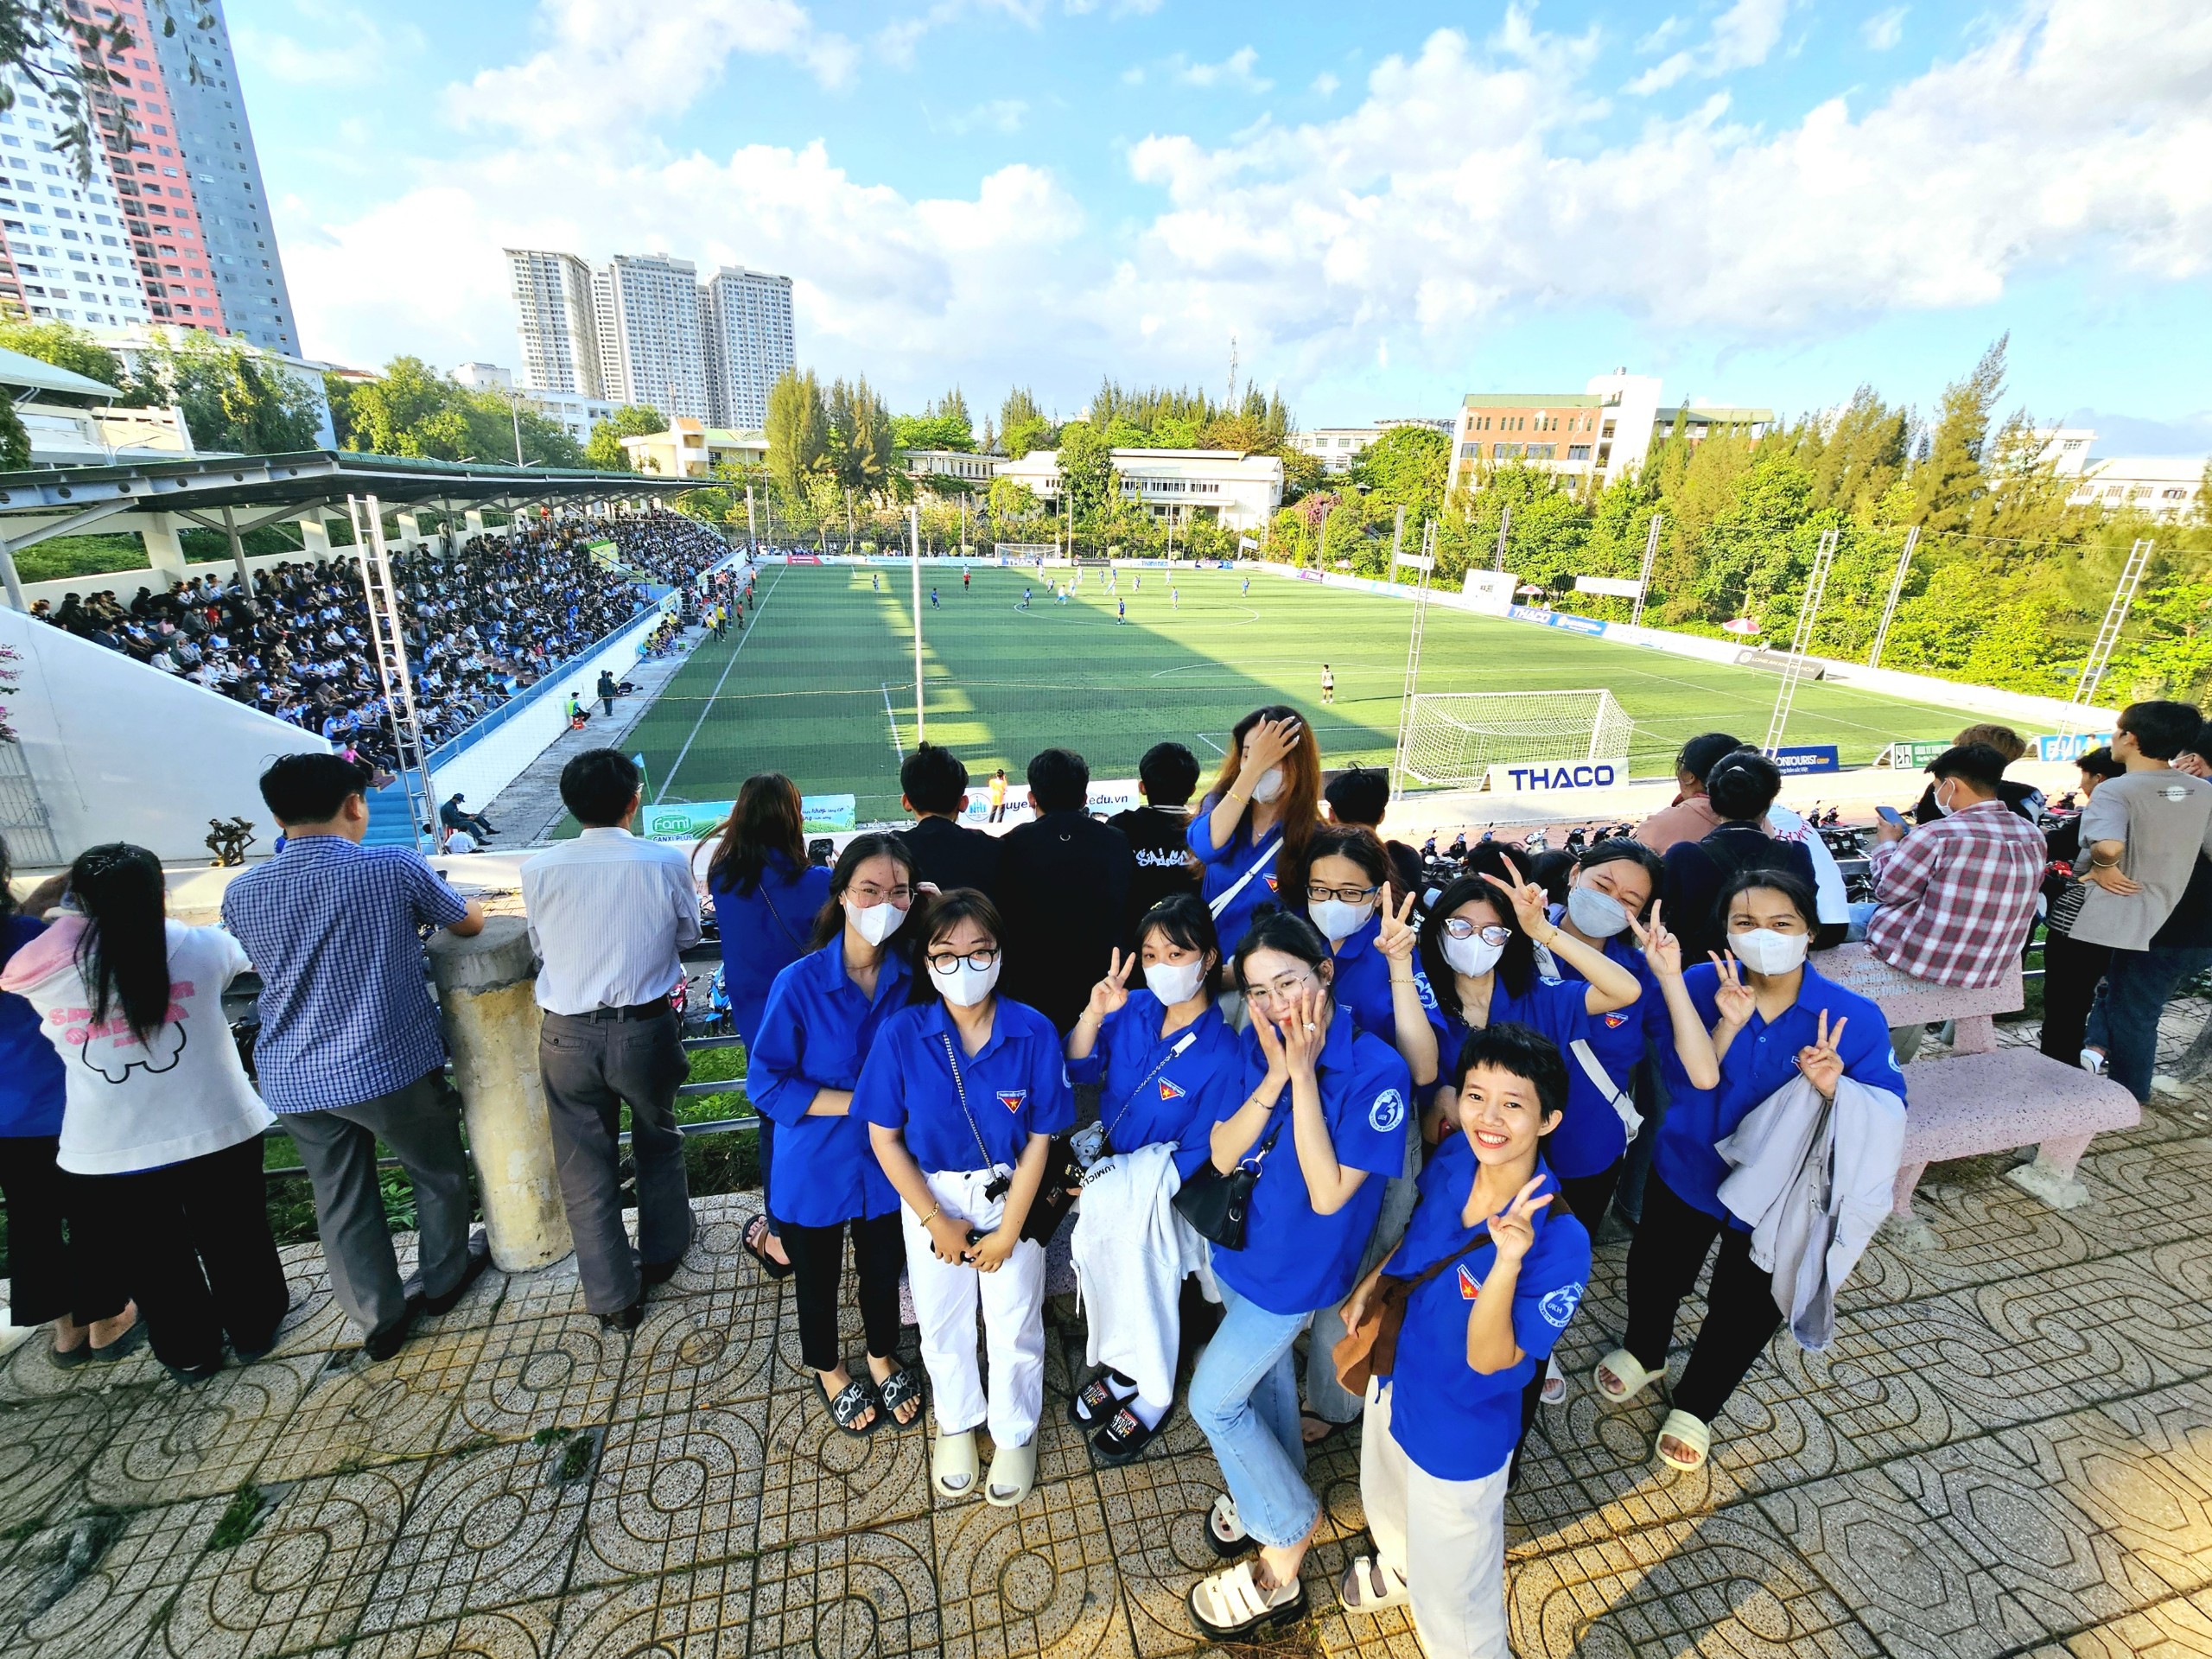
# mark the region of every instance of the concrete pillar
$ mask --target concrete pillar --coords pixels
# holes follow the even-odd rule
[[[458,1086],[463,1097],[467,1127],[493,1262],[505,1272],[527,1271],[545,1266],[570,1253],[573,1245],[558,1184],[537,1057],[541,1014],[533,997],[535,961],[525,920],[517,916],[493,916],[476,937],[462,938],[441,930],[427,947]]]
[[[403,512],[395,515],[399,538],[403,548],[410,551],[422,545],[425,539],[421,531],[418,518],[416,513]]]
[[[310,561],[326,560],[332,556],[333,550],[327,522],[318,514],[313,514],[296,521],[302,535],[304,557]]]
[[[186,563],[173,517],[165,513],[153,513],[145,516],[140,533],[151,566],[163,588],[187,580]]]
[[[486,535],[486,528],[482,511],[476,509],[470,509],[463,515],[466,536],[470,539]]]

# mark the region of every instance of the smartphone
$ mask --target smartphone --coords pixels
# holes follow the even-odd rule
[[[1876,810],[1878,817],[1886,823],[1901,827],[1905,827],[1906,822],[1901,814],[1894,808],[1885,804],[1877,805]]]

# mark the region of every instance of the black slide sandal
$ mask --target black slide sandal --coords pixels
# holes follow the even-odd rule
[[[757,1215],[748,1222],[741,1241],[742,1249],[757,1262],[772,1280],[780,1281],[790,1276],[796,1270],[790,1262],[779,1262],[766,1254],[761,1242],[771,1236],[766,1215]]]
[[[832,1420],[839,1429],[855,1438],[866,1438],[883,1424],[886,1415],[876,1389],[868,1382],[855,1378],[833,1398],[823,1397]],[[855,1427],[855,1419],[872,1409],[874,1414],[864,1427]]]
[[[902,1365],[891,1376],[876,1385],[881,1408],[880,1417],[895,1430],[912,1427],[922,1421],[922,1414],[918,1408],[912,1416],[902,1421],[895,1414],[898,1408],[910,1401],[918,1402],[922,1397],[922,1384],[911,1368]]]

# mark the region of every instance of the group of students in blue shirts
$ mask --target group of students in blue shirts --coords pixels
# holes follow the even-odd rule
[[[773,775],[748,782],[709,874],[756,1105],[778,1251],[755,1227],[746,1245],[776,1276],[795,1275],[802,1352],[838,1429],[861,1434],[919,1423],[924,1382],[898,1357],[899,1274],[907,1274],[935,1425],[929,1476],[938,1496],[1017,1506],[1033,1484],[1043,1395],[1045,1251],[1031,1217],[1073,1193],[1077,1255],[1128,1265],[1082,1278],[1095,1365],[1067,1407],[1103,1463],[1140,1457],[1174,1410],[1184,1270],[1194,1266],[1222,1313],[1188,1377],[1187,1404],[1224,1477],[1203,1533],[1224,1565],[1189,1592],[1198,1633],[1230,1641],[1305,1616],[1301,1564],[1321,1507],[1305,1475],[1307,1445],[1361,1415],[1363,1491],[1376,1551],[1351,1563],[1337,1592],[1353,1611],[1408,1605],[1431,1656],[1506,1655],[1503,1506],[1514,1462],[1538,1408],[1567,1390],[1550,1356],[1586,1292],[1592,1236],[1637,1145],[1656,1147],[1628,1269],[1629,1331],[1591,1378],[1609,1405],[1663,1380],[1678,1306],[1719,1244],[1707,1314],[1654,1450],[1675,1468],[1703,1463],[1715,1420],[1782,1320],[1742,1226],[1719,1203],[1719,1142],[1757,1103],[1801,1074],[1830,1096],[1845,1074],[1904,1093],[1878,1009],[1805,965],[1815,901],[1790,875],[1750,872],[1721,895],[1726,958],[1688,967],[1659,912],[1654,855],[1625,840],[1589,849],[1558,907],[1504,853],[1439,892],[1405,894],[1374,831],[1322,819],[1319,746],[1296,710],[1274,706],[1248,715],[1187,832],[1204,895],[1175,894],[1146,913],[1066,1032],[1001,988],[1001,921],[982,893],[925,891],[899,836],[860,835],[827,872],[805,867],[795,786]],[[1391,1359],[1356,1394],[1338,1379],[1337,1340],[1383,1307],[1401,1313]],[[1248,1185],[1234,1228],[1207,1243],[1170,1211],[1176,1197],[1223,1182]],[[847,1370],[836,1321],[849,1231],[868,1370]],[[1075,1085],[1096,1087],[1096,1124],[1076,1130]],[[1666,1101],[1664,1120],[1643,1133],[1641,1108]]]

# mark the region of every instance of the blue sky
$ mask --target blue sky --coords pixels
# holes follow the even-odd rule
[[[660,8],[626,0],[232,1],[228,10],[307,348],[342,361],[516,359],[502,245],[672,253],[790,272],[801,360],[830,374],[866,372],[906,408],[957,381],[980,411],[1016,381],[1072,414],[1101,378],[1223,386],[1234,334],[1244,377],[1286,393],[1306,426],[1450,410],[1467,390],[1566,390],[1618,365],[1664,377],[1668,397],[1818,410],[1865,383],[1925,409],[1999,333],[2011,331],[2013,402],[2100,425],[2104,453],[2202,453],[2212,446],[2205,277],[2212,255],[2212,14],[2191,0],[2012,0],[1989,7],[1716,0],[1700,4],[1236,4],[1175,0],[700,0]]]

